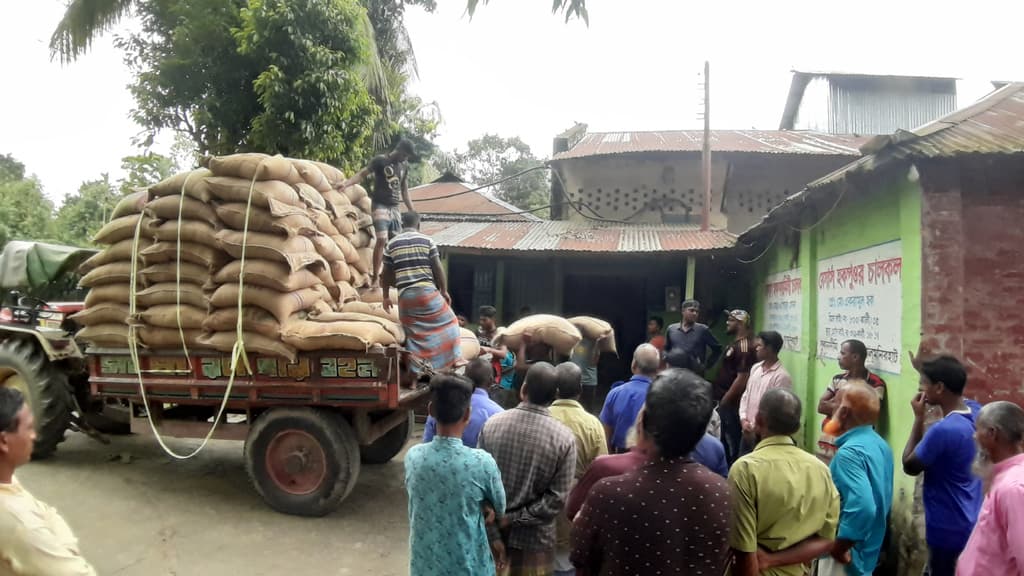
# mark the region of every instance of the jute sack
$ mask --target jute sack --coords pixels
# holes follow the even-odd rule
[[[350,236],[352,245],[357,249],[364,248],[368,248],[372,250],[375,246],[375,237],[369,230],[363,229]]]
[[[248,307],[242,309],[243,331],[256,333],[269,338],[280,339],[281,323],[268,312],[258,307]],[[237,306],[215,310],[207,316],[202,325],[203,329],[208,332],[230,332],[236,329],[238,317]]]
[[[305,183],[300,183],[295,185],[295,188],[300,198],[309,208],[313,209],[326,210],[327,208],[326,203],[321,193],[311,186]]]
[[[305,183],[319,192],[324,192],[332,189],[331,185],[328,181],[322,170],[315,164],[309,161],[298,159],[290,159],[293,165]]]
[[[204,203],[210,202],[210,192],[206,178],[213,175],[207,168],[201,168],[195,170],[178,173],[154,185],[149,188],[149,197],[153,199],[165,196],[181,194],[183,184],[185,195]]]
[[[254,184],[249,180],[226,177],[212,177],[207,180],[211,195],[223,202],[236,202],[245,203],[249,202],[250,187],[252,187],[252,205],[257,207],[268,208],[270,198],[294,206],[304,206],[297,193],[292,186],[284,182],[275,180],[267,181],[258,181]]]
[[[514,350],[518,349],[523,334],[528,332],[532,334],[533,340],[549,345],[559,354],[569,355],[582,338],[579,330],[564,318],[552,315],[539,314],[523,318],[509,325],[497,339],[503,344]]]
[[[286,263],[293,272],[315,263],[326,265],[325,261],[317,252],[313,243],[309,238],[302,236],[283,238],[264,233],[250,232],[246,235],[241,232],[230,230],[223,230],[217,233],[216,237],[222,249],[234,258],[241,258],[243,246],[243,235],[246,259],[262,259]]]
[[[190,262],[208,269],[226,260],[226,256],[219,250],[209,246],[187,242],[181,242],[180,260],[184,262]],[[140,252],[144,262],[149,266],[167,262],[177,262],[179,258],[179,252],[177,242],[157,242]]]
[[[258,232],[292,236],[312,233],[316,231],[315,225],[308,216],[297,214],[276,218],[266,209],[254,207],[247,211],[245,202],[222,204],[216,208],[216,215],[224,224],[228,228],[239,231],[244,229],[246,222],[246,215],[248,212],[248,232]]]
[[[329,268],[332,278],[337,282],[349,282],[352,277],[350,269],[347,263],[343,260],[329,261]]]
[[[90,326],[102,324],[124,324],[128,318],[129,312],[129,307],[123,304],[106,302],[97,304],[91,307],[84,309],[70,317],[73,320],[79,325],[84,326]]]
[[[338,235],[340,234],[333,222],[329,214],[325,211],[317,210],[313,210],[311,213],[317,229],[320,232],[329,236]]]
[[[369,314],[349,312],[319,311],[310,311],[309,320],[320,322],[351,321],[358,322],[367,322],[376,323],[389,332],[399,344],[404,343],[405,337],[404,332],[401,327],[397,323],[390,320]]]
[[[118,284],[102,285],[91,289],[86,296],[84,303],[86,309],[91,308],[102,303],[129,304],[130,285],[126,284]]]
[[[178,295],[179,285],[173,282],[166,282],[156,284],[136,293],[136,305],[146,308],[162,305],[175,305],[179,302],[183,305],[189,305],[204,310],[208,307],[208,301],[201,286],[184,282],[180,284],[180,300]]]
[[[303,320],[295,320],[282,326],[282,341],[302,351],[329,350],[349,350],[365,352],[374,344],[386,346],[398,343],[394,336],[377,323],[348,321],[322,322]]]
[[[292,272],[286,264],[272,261],[246,258],[243,282],[246,287],[253,286],[258,286],[282,292],[290,292],[312,287],[322,283],[319,277],[308,269],[302,269]],[[222,284],[237,283],[241,269],[241,261],[236,260],[229,263],[215,273],[212,279],[218,285]]]
[[[337,285],[339,289],[339,295],[336,300],[342,304],[359,300],[359,292],[347,282],[338,282]]]
[[[319,168],[332,188],[339,189],[346,179],[342,171],[331,165],[321,162],[315,161],[311,161],[312,164]]]
[[[356,263],[353,264],[359,271],[365,274],[369,273],[373,261],[374,251],[372,248],[359,248],[357,251],[359,257]]]
[[[76,338],[98,347],[124,348],[128,346],[128,328],[126,324],[101,324],[88,326],[79,331],[76,335]]]
[[[245,331],[242,335],[245,352],[252,354],[284,358],[293,363],[296,361],[297,354],[295,349],[279,340],[270,338],[255,332]],[[217,332],[203,335],[198,340],[198,345],[222,352],[232,352],[237,339],[237,331],[232,331]]]
[[[366,290],[359,291],[359,300],[366,303],[381,303],[383,300],[383,293],[382,289],[370,289]],[[389,292],[390,298],[397,306],[399,295],[398,290],[392,287]]]
[[[363,212],[367,214],[372,214],[372,201],[367,195],[366,197],[360,198],[357,202],[353,202],[353,205],[359,208]]]
[[[296,184],[304,181],[289,159],[279,155],[273,156],[257,153],[244,153],[210,158],[208,167],[216,177],[232,177],[252,181],[254,176],[257,181],[282,181],[288,184]]]
[[[336,261],[345,259],[345,254],[335,241],[330,236],[318,233],[309,237],[315,247],[316,251],[328,262]]]
[[[481,348],[477,336],[471,331],[465,328],[460,328],[460,348],[463,359],[468,361],[477,358],[480,354]]]
[[[178,313],[180,309],[181,327],[187,329],[201,329],[206,316],[206,309],[184,304],[179,307],[173,304],[163,304],[150,307],[139,315],[143,322],[148,325],[154,327],[178,328]]]
[[[175,194],[157,198],[148,202],[145,207],[145,213],[151,217],[164,220],[178,220],[180,207],[180,219],[205,222],[211,225],[218,225],[218,219],[213,209],[210,205],[186,196],[182,202],[180,195]]]
[[[366,191],[361,185],[354,185],[343,190],[342,192],[348,199],[350,203],[354,206],[364,198],[369,197]]]
[[[351,244],[347,237],[339,236],[330,237],[342,252],[344,257],[343,259],[349,264],[354,264],[359,258],[359,254],[355,248]]]
[[[114,244],[91,257],[80,265],[78,269],[78,274],[85,274],[94,269],[106,264],[115,262],[126,261],[130,262],[132,258],[133,239],[127,239]],[[153,244],[151,239],[140,237],[138,247],[140,252]]]
[[[322,283],[318,283],[311,288],[315,290],[320,293],[321,297],[321,301],[324,301],[333,304],[334,300],[333,296],[329,290]]]
[[[123,284],[127,285],[131,277],[131,261],[116,262],[97,267],[80,279],[79,285],[85,287],[92,287],[107,284]]]
[[[333,278],[329,269],[323,266],[312,266],[305,269],[312,272],[330,292],[335,299],[339,296],[338,284]]]
[[[333,189],[322,193],[322,195],[326,203],[330,209],[334,211],[335,216],[340,216],[348,213],[353,210],[352,204],[346,195],[345,195]]]
[[[92,239],[93,243],[111,245],[123,240],[134,238],[136,227],[140,218],[144,218],[143,225],[143,231],[140,232],[143,236],[146,224],[152,220],[139,214],[134,214],[114,219],[109,222],[100,229]]]
[[[364,274],[358,270],[350,267],[351,276],[350,285],[358,289],[370,286],[370,276]]]
[[[371,214],[367,213],[360,212],[356,220],[355,224],[355,228],[358,230],[368,229],[369,230],[373,230],[373,220]]]
[[[145,346],[151,349],[172,350],[183,350],[182,333],[184,334],[184,345],[190,347],[200,347],[199,339],[204,333],[200,330],[182,330],[180,331],[176,328],[164,328],[147,326],[143,326],[138,329],[139,338]]]
[[[567,319],[578,329],[583,337],[589,339],[597,341],[601,352],[607,352],[617,354],[614,331],[612,326],[606,321],[596,318],[588,316],[578,316]]]
[[[284,323],[294,313],[312,308],[315,303],[323,299],[322,294],[314,288],[307,288],[285,293],[258,286],[247,286],[243,289],[243,305],[252,306],[257,306],[271,313],[280,323]],[[235,283],[221,285],[213,294],[210,299],[211,307],[218,308],[237,307],[239,290],[239,285]]]
[[[142,213],[148,199],[148,190],[142,189],[127,195],[120,199],[111,213],[111,219],[116,219],[125,216]]]
[[[344,215],[344,214],[333,219],[332,222],[340,235],[347,236],[353,234],[357,230],[356,223],[356,219],[348,215]]]
[[[342,312],[351,312],[367,314],[390,320],[396,323],[400,323],[397,305],[393,306],[390,312],[384,312],[382,304],[368,303],[358,301],[354,301],[345,304],[341,307]]]
[[[139,275],[147,286],[163,282],[178,282],[178,262],[168,262],[147,267],[139,270]],[[209,279],[210,273],[207,267],[189,262],[180,262],[181,274],[180,278],[182,282],[188,282],[199,285]]]
[[[217,231],[209,223],[193,220],[172,220],[157,224],[158,221],[154,221],[154,225],[148,227],[149,232],[156,240],[165,242],[176,243],[179,239],[184,243],[195,243],[214,248],[218,247],[215,236]]]

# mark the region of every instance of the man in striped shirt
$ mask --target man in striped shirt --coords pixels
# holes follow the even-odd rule
[[[382,275],[383,309],[389,312],[394,303],[389,296],[392,285],[399,291],[399,316],[406,335],[406,348],[408,352],[430,366],[435,371],[451,367],[460,357],[460,329],[457,318],[451,309],[446,277],[436,245],[430,238],[419,232],[419,215],[415,212],[402,213],[402,232],[389,241],[385,249]],[[412,366],[414,373],[419,371],[418,366]]]

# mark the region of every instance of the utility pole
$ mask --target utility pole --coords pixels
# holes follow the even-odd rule
[[[704,124],[702,158],[702,169],[703,201],[701,227],[701,231],[707,231],[709,227],[711,198],[711,153],[710,130],[710,82],[709,73],[710,69],[709,62],[705,60],[704,69],[704,107],[703,114]]]

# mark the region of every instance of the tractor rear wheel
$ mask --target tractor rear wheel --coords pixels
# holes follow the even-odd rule
[[[58,444],[64,440],[64,434],[70,424],[72,400],[67,375],[48,360],[43,350],[30,340],[19,338],[13,338],[0,342],[0,387],[11,387],[19,390],[32,410],[35,421],[36,437],[33,453],[33,459],[46,458],[55,452]]]

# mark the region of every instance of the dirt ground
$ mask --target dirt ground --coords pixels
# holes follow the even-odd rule
[[[364,466],[355,490],[336,512],[324,518],[302,518],[279,514],[268,508],[250,485],[244,470],[241,442],[213,442],[193,460],[176,461],[167,456],[151,437],[114,437],[107,447],[80,434],[70,433],[53,459],[29,464],[18,471],[19,480],[39,498],[58,508],[77,534],[84,554],[101,575],[246,575],[308,574],[327,575],[407,575],[408,523],[401,456],[383,466]],[[196,440],[172,440],[168,442],[176,451],[187,452],[199,444]]]

